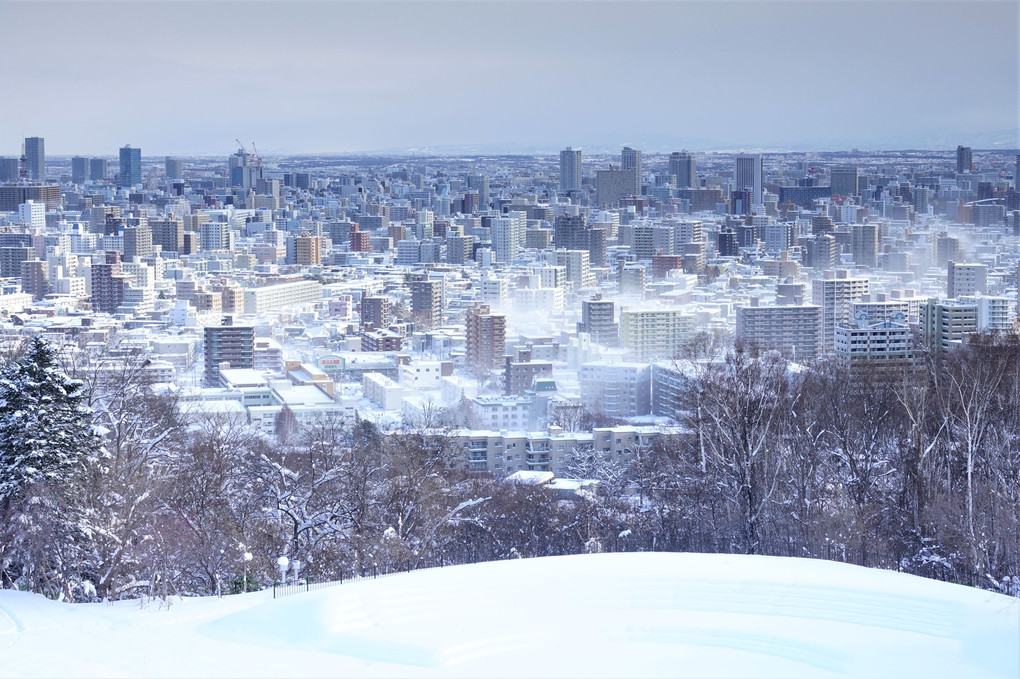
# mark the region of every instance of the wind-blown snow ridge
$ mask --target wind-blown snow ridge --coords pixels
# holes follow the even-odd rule
[[[630,553],[526,559],[420,571],[272,600],[268,591],[231,597],[178,600],[167,609],[156,602],[68,605],[17,592],[0,591],[0,676],[567,676],[942,677],[1016,677],[1020,672],[1020,600],[989,592],[890,572],[816,560],[722,555]]]

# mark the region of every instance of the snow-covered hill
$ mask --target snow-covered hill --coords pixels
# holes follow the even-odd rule
[[[677,554],[604,554],[497,562],[402,574],[274,600],[268,591],[234,597],[176,600],[169,609],[156,603],[64,605],[23,593],[0,591],[0,676],[509,676],[686,676],[825,677],[829,676],[908,677],[1017,677],[1020,673],[1020,600],[960,586],[824,561],[740,556]]]

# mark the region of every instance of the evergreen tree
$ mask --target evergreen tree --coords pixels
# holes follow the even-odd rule
[[[42,339],[34,338],[25,357],[7,364],[0,373],[0,505],[7,504],[36,483],[65,484],[71,480],[88,455],[99,448],[98,439],[91,426],[91,411],[84,405],[85,393],[80,381],[69,379],[56,364],[53,349]]]

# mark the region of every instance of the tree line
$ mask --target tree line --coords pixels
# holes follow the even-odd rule
[[[863,562],[1016,593],[1020,531],[1020,342],[1014,335],[978,336],[957,349],[925,355],[912,366],[879,367],[826,361],[793,366],[775,352],[694,342],[677,361],[685,394],[677,405],[678,432],[637,448],[626,466],[595,449],[578,450],[567,475],[599,481],[569,495],[465,470],[466,453],[438,413],[399,431],[383,432],[370,422],[324,416],[301,424],[286,408],[272,437],[252,429],[244,417],[191,411],[175,392],[150,383],[143,354],[112,349],[102,354],[30,340],[7,354],[0,369],[0,584],[74,601],[249,591],[279,579],[277,557],[300,562],[302,576],[323,580],[386,563],[445,564],[609,550],[707,551],[840,558],[869,554]],[[564,408],[562,417],[578,419],[578,413]]]

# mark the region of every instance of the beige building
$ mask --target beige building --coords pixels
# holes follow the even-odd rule
[[[634,360],[643,361],[670,359],[676,355],[681,346],[693,336],[696,331],[697,323],[696,317],[679,309],[658,309],[638,310],[624,307],[620,309],[619,334],[621,346],[631,352],[631,356]]]

